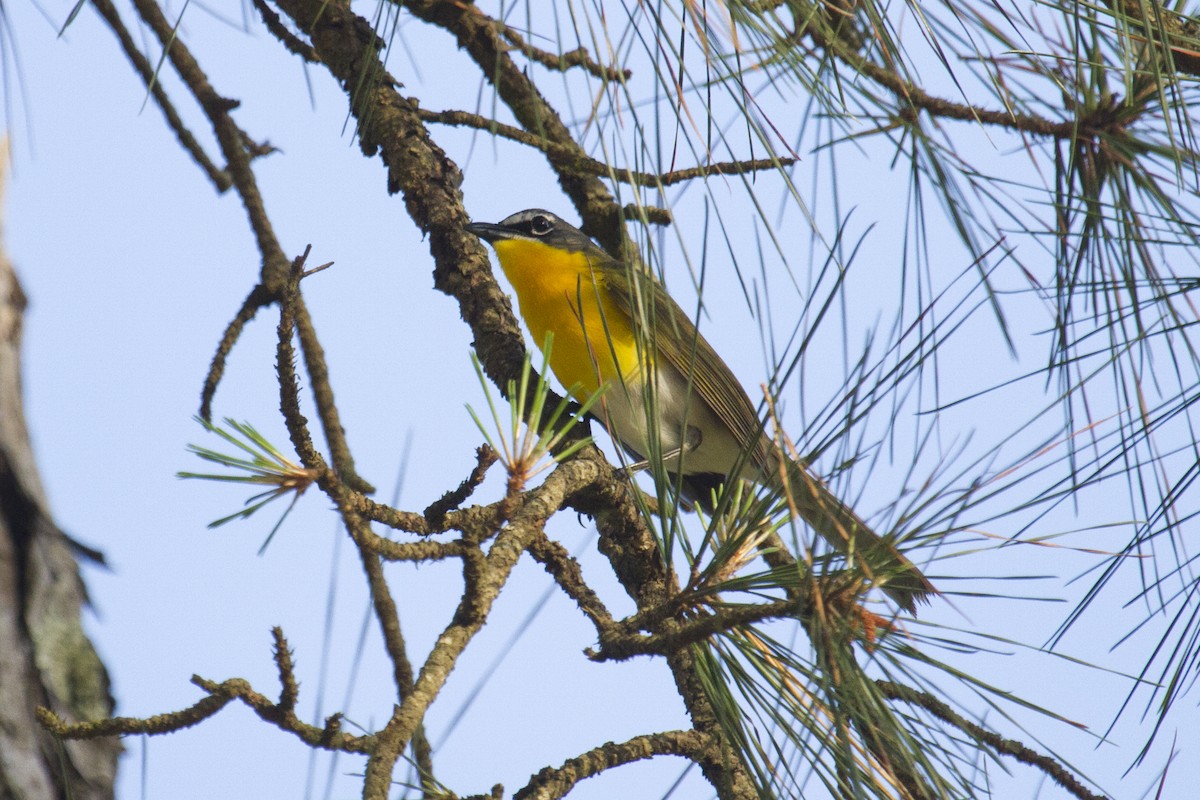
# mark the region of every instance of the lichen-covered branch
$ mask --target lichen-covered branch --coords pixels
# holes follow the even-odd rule
[[[555,468],[542,485],[520,496],[520,503],[486,554],[476,559],[464,558],[464,593],[449,625],[442,631],[418,675],[411,694],[395,711],[391,719],[379,734],[379,746],[367,763],[364,798],[386,798],[391,784],[391,775],[400,754],[415,733],[429,707],[440,692],[463,651],[485,623],[493,603],[506,583],[514,567],[531,542],[541,531],[545,521],[561,507],[568,492],[580,483],[599,476],[584,460],[572,460]]]
[[[719,610],[695,614],[681,621],[663,620],[656,625],[653,633],[644,635],[628,632],[623,625],[601,633],[600,647],[588,655],[596,661],[623,660],[643,655],[664,654],[704,641],[713,636],[745,626],[774,619],[797,617],[805,606],[801,603],[790,599],[772,602],[731,606],[722,606]]]
[[[715,175],[737,175],[790,166],[796,163],[796,159],[788,157],[720,162],[661,173],[643,172],[614,167],[583,154],[576,148],[550,141],[537,134],[470,112],[455,110],[434,111],[419,108],[420,119],[439,124],[470,127],[538,149],[561,160],[563,167],[600,177],[638,186],[655,187],[667,187],[688,181]]]
[[[1090,792],[1078,777],[1057,760],[1035,751],[1018,741],[1004,738],[964,718],[942,701],[930,695],[907,686],[889,681],[880,680],[876,683],[887,697],[922,708],[933,716],[962,731],[998,753],[1039,769],[1070,793],[1081,800],[1106,800],[1106,795]]]
[[[709,738],[694,730],[674,731],[638,736],[621,743],[610,742],[568,760],[556,768],[545,768],[538,773],[523,787],[514,794],[514,800],[554,800],[565,796],[582,780],[598,775],[606,770],[661,755],[680,756],[698,762],[710,754],[714,744]]]
[[[529,44],[521,34],[509,25],[496,21],[497,28],[503,36],[528,58],[550,69],[562,71],[575,67],[581,67],[595,77],[606,81],[621,82],[633,76],[629,69],[619,69],[613,66],[604,66],[593,60],[586,49],[582,47],[563,53],[554,53],[536,48]]]
[[[196,676],[192,682],[207,692],[208,696],[185,709],[144,718],[117,717],[91,722],[69,723],[45,707],[38,710],[38,720],[51,732],[65,739],[81,739],[133,735],[157,735],[177,732],[197,724],[214,715],[231,702],[237,700],[249,707],[263,720],[286,732],[291,733],[309,745],[323,749],[354,753],[370,753],[375,744],[373,736],[352,736],[340,730],[340,719],[332,716],[323,729],[305,723],[296,716],[293,709],[284,703],[274,703],[253,689],[247,681],[237,678],[218,683]]]

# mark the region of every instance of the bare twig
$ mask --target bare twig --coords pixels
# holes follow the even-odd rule
[[[372,493],[376,490],[370,483],[358,475],[336,404],[323,348],[318,337],[312,320],[302,296],[298,292],[295,297],[295,322],[312,394],[320,417],[322,430],[330,449],[330,456],[334,468],[345,483],[352,488],[365,493]]]
[[[358,547],[370,589],[373,606],[380,625],[386,649],[393,666],[393,674],[399,702],[403,703],[412,692],[414,680],[414,674],[401,628],[399,611],[387,585],[379,556],[364,547]],[[413,733],[412,745],[416,763],[424,784],[433,782],[432,752],[422,721]]]
[[[443,524],[448,512],[459,507],[474,491],[482,482],[488,469],[496,462],[499,456],[489,445],[485,444],[476,449],[477,463],[469,476],[461,482],[457,488],[447,493],[425,509],[424,516],[435,528]]]
[[[268,31],[274,36],[291,52],[309,63],[319,63],[320,59],[312,47],[295,36],[282,22],[277,13],[266,4],[265,0],[253,0],[253,5],[259,12]]]
[[[1002,755],[1007,755],[1022,763],[1038,768],[1067,791],[1082,800],[1105,800],[1106,796],[1090,792],[1076,776],[1061,763],[1050,757],[1036,752],[1018,741],[1004,738],[962,717],[942,701],[928,694],[906,686],[888,681],[878,680],[877,684],[887,697],[920,707],[935,717],[960,730]]]
[[[271,295],[259,283],[249,294],[223,333],[212,360],[202,388],[199,416],[207,422],[211,422],[213,400],[218,386],[223,375],[227,359],[247,323],[252,320],[259,310],[274,301]]]
[[[471,127],[533,147],[560,160],[562,166],[579,172],[638,186],[663,187],[714,175],[734,175],[786,167],[797,163],[795,158],[761,159],[721,162],[662,173],[639,172],[612,166],[584,154],[576,147],[570,147],[516,127],[470,112],[455,110],[434,111],[419,108],[418,113],[422,120],[446,125]]]
[[[710,738],[694,730],[678,730],[638,736],[621,743],[609,742],[563,763],[560,767],[543,769],[534,776],[527,785],[514,793],[514,800],[550,800],[566,796],[579,781],[599,774],[605,770],[660,755],[682,756],[698,763],[713,752],[714,744]]]
[[[238,106],[238,102],[221,96],[210,83],[206,75],[183,42],[176,37],[174,28],[154,0],[133,0],[140,17],[159,40],[176,72],[199,103],[212,127],[226,161],[226,167],[233,184],[242,200],[263,259],[261,281],[269,292],[277,292],[285,281],[289,261],[275,236],[251,166],[252,153],[246,144],[251,140],[233,121],[230,112]]]
[[[235,697],[233,691],[219,694],[213,693],[188,708],[144,718],[120,717],[70,724],[48,709],[39,706],[37,713],[39,722],[51,732],[64,739],[84,739],[141,734],[152,735],[176,732],[195,725],[217,713]]]
[[[806,37],[824,52],[840,60],[855,73],[868,78],[891,93],[897,101],[899,117],[906,122],[915,122],[918,113],[923,111],[935,117],[974,122],[1065,141],[1093,138],[1113,131],[1112,115],[1100,112],[1082,117],[1055,120],[1035,114],[1007,109],[989,109],[973,104],[953,101],[934,95],[903,77],[894,67],[882,65],[860,54],[856,37],[846,38],[818,24],[808,24],[812,19],[799,17],[792,38],[798,43]]]
[[[354,736],[341,732],[337,716],[331,717],[324,729],[303,723],[292,710],[273,703],[269,699],[252,689],[247,681],[235,678],[218,683],[197,677],[191,681],[210,694],[186,709],[145,718],[117,717],[98,721],[68,724],[51,710],[38,708],[38,719],[48,730],[65,739],[87,739],[108,736],[119,736],[140,734],[153,735],[176,732],[192,726],[215,714],[233,700],[240,700],[253,710],[259,717],[282,730],[292,733],[310,746],[351,753],[369,753],[374,745],[374,736]]]
[[[612,616],[600,598],[585,581],[579,564],[562,544],[550,538],[543,532],[535,537],[529,548],[530,555],[541,564],[565,593],[576,602],[580,609],[593,623],[602,634],[613,629],[616,624]]]
[[[611,66],[604,66],[591,59],[587,49],[581,46],[574,50],[559,54],[542,50],[529,45],[520,33],[510,26],[499,21],[495,21],[497,28],[503,36],[528,58],[550,69],[562,71],[575,67],[581,67],[594,76],[606,81],[623,82],[632,77],[632,71]]]
[[[294,673],[294,668],[291,651],[281,628],[277,626],[272,629],[274,657],[279,674],[281,685],[281,693],[278,705],[281,710],[288,711],[293,711],[298,700],[299,690],[299,684]]]
[[[155,71],[136,44],[110,0],[92,0],[93,5],[115,34],[122,49],[147,87],[155,101],[163,113],[168,125],[175,134],[181,145],[208,177],[218,192],[224,192],[233,184],[228,172],[217,167],[204,151],[196,138],[187,128],[168,97],[160,81],[156,80]]]

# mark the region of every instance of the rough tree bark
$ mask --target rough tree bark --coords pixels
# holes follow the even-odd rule
[[[70,541],[54,523],[41,484],[24,419],[21,382],[20,353],[25,296],[0,240],[0,800],[59,800],[99,800],[113,797],[119,741],[114,739],[60,742],[35,720],[35,708],[43,705],[66,717],[78,720],[107,718],[113,712],[107,672],[83,630],[80,615],[87,598]],[[7,147],[0,142],[0,203],[3,197]]]

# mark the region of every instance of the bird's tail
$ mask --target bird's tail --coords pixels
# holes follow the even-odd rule
[[[800,517],[841,554],[853,559],[860,565],[872,583],[880,588],[899,606],[910,613],[915,613],[916,602],[928,602],[931,595],[937,594],[936,588],[910,560],[896,548],[894,542],[879,535],[848,506],[835,496],[824,483],[805,468],[789,459],[782,458],[786,466],[786,492]]]

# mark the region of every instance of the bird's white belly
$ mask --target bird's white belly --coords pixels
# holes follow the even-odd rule
[[[654,464],[659,457],[668,472],[685,474],[708,473],[731,474],[739,462],[740,447],[728,429],[684,381],[659,378],[655,391],[650,391],[644,382],[636,381],[611,386],[593,410],[605,423],[610,433],[622,446]],[[657,437],[657,449],[649,444]]]

